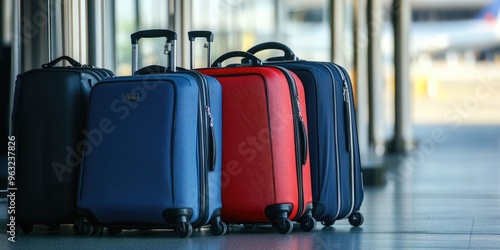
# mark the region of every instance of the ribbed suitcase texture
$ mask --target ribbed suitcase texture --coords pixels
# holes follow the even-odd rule
[[[71,58],[64,56],[44,65],[41,69],[33,69],[17,76],[13,116],[13,126],[17,144],[16,161],[16,222],[20,225],[24,232],[30,232],[34,224],[45,224],[51,226],[57,226],[61,224],[71,224],[77,222],[76,197],[80,164],[83,152],[82,147],[86,133],[85,129],[88,100],[91,89],[99,80],[113,76],[112,72],[108,70],[82,66]],[[60,60],[67,60],[74,66],[70,67],[54,67]]]
[[[279,67],[249,67],[217,68],[197,69],[202,73],[216,77],[222,85],[223,93],[223,143],[222,218],[227,223],[256,223],[277,222],[279,233],[289,233],[293,228],[291,220],[301,220],[304,230],[311,231],[315,223],[311,215],[312,203],[309,161],[307,156],[305,124],[301,124],[305,118],[305,114],[299,110],[305,102],[303,89],[299,79],[292,73]]]
[[[293,52],[285,45],[274,42],[270,42],[257,45],[248,50],[252,54],[268,49],[278,49],[284,52],[284,57],[273,58],[264,64],[269,65],[274,65],[286,68],[297,74],[304,86],[307,106],[312,183],[313,197],[314,201],[313,216],[326,225],[332,225],[336,220],[348,217],[351,224],[357,227],[363,223],[363,217],[359,210],[363,200],[363,186],[354,101],[351,81],[346,70],[340,66],[333,63],[298,60]]]

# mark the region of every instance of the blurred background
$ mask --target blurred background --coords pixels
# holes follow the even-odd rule
[[[131,57],[130,34],[138,30],[154,28],[170,28],[179,34],[177,50],[178,65],[188,68],[190,56],[187,35],[188,30],[211,30],[216,34],[212,48],[212,60],[223,53],[234,50],[245,50],[258,43],[269,41],[278,41],[287,44],[300,59],[337,62],[348,70],[355,85],[358,123],[364,170],[368,173],[374,169],[373,178],[365,174],[367,182],[386,182],[388,176],[382,172],[388,163],[387,156],[417,152],[422,141],[429,137],[421,128],[436,127],[449,131],[471,125],[472,136],[484,126],[500,126],[500,69],[500,1],[490,0],[307,0],[120,0],[27,0],[19,1],[1,0],[0,38],[2,42],[0,76],[0,146],[6,148],[14,81],[17,74],[35,68],[62,55],[68,55],[83,63],[111,69],[119,75],[131,75]],[[151,64],[166,64],[162,39],[142,40],[140,46],[140,61],[143,66]],[[204,42],[196,40],[195,45],[195,67],[206,67]],[[6,158],[2,155],[1,176],[6,177]],[[257,55],[266,58],[279,54],[276,50]],[[499,152],[500,138],[496,137],[492,145]]]

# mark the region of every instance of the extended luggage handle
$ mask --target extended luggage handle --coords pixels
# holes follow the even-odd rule
[[[258,66],[262,65],[262,61],[258,58],[251,54],[247,52],[241,51],[232,51],[226,53],[222,55],[213,62],[211,66],[214,67],[222,67],[222,62],[223,62],[228,59],[236,57],[243,57],[243,58],[251,61],[251,65],[254,66]]]
[[[175,47],[177,38],[177,34],[171,30],[165,29],[152,29],[148,30],[144,30],[138,31],[132,34],[131,33],[132,55],[132,73],[137,74],[139,62],[138,64],[138,43],[141,38],[154,38],[165,37],[166,39],[164,54],[168,55],[169,61],[169,65],[168,69],[172,71],[176,71],[176,52]]]
[[[274,57],[267,60],[268,61],[296,61],[299,59],[298,58],[292,50],[286,45],[282,43],[276,42],[267,42],[259,44],[258,44],[254,46],[247,50],[248,53],[255,54],[258,52],[265,50],[275,49],[276,50],[280,50],[284,52],[284,56],[282,57]]]
[[[62,56],[55,59],[48,63],[42,65],[42,68],[51,68],[55,66],[58,63],[63,60],[65,60],[69,62],[71,66],[76,67],[82,67],[82,66],[79,62],[72,58],[68,56]]]
[[[207,42],[206,42],[205,46],[207,49],[207,67],[211,67],[211,43],[213,42],[214,36],[213,32],[209,31],[201,30],[197,30],[199,31],[189,31],[188,34],[188,38],[190,42],[190,54],[191,58],[190,63],[190,69],[194,69],[194,51],[193,44],[195,39],[198,38],[205,38]]]

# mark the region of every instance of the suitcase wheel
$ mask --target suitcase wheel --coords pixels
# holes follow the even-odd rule
[[[228,230],[228,227],[226,223],[222,221],[218,220],[218,222],[214,223],[213,222],[210,229],[212,233],[212,234],[216,236],[220,236],[226,234]]]
[[[331,220],[333,221],[323,221],[321,222],[323,226],[324,225],[326,227],[328,227],[334,225],[335,221],[336,220]]]
[[[174,230],[178,237],[183,238],[188,237],[192,234],[193,230],[191,223],[187,222],[179,222]]]
[[[87,222],[82,222],[80,226],[80,230],[79,234],[86,235],[102,235],[103,233],[103,228],[102,226],[92,225],[91,223]]]
[[[289,219],[285,219],[283,225],[279,225],[283,223],[280,223],[278,221],[278,225],[277,229],[280,234],[288,234],[293,231],[293,222]],[[279,220],[281,220],[280,218]]]
[[[350,224],[353,226],[357,227],[363,224],[364,220],[364,219],[363,215],[359,212],[357,211],[350,215],[348,219]]]
[[[102,226],[94,226],[94,231],[93,229],[92,235],[103,235],[104,227]]]
[[[311,216],[303,216],[300,222],[300,226],[303,231],[308,232],[314,229],[316,225],[316,221],[317,222],[315,218]]]
[[[21,224],[20,227],[23,232],[23,233],[28,234],[33,230],[33,225],[31,224]]]
[[[119,228],[108,228],[108,234],[112,235],[116,235],[122,233],[123,229]]]
[[[87,222],[81,222],[79,231],[80,230],[79,234],[84,235],[92,235],[92,234],[94,230],[94,226],[91,224]]]

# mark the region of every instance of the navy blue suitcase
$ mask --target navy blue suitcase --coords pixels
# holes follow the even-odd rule
[[[193,229],[210,224],[212,233],[218,236],[227,233],[227,225],[220,220],[221,200],[221,86],[217,80],[194,71],[170,72],[175,69],[175,46],[176,34],[168,30],[149,30],[137,32],[131,35],[134,54],[133,72],[159,71],[160,66],[147,67],[137,71],[137,43],[140,38],[149,37],[166,37],[168,47],[172,47],[170,54],[170,68],[163,67],[164,74],[149,74],[115,78],[99,82],[91,92],[88,126],[87,130],[96,135],[88,138],[88,153],[82,166],[78,206],[81,217],[81,232],[85,234],[99,234],[104,226],[108,227],[110,233],[119,233],[123,229],[146,228],[173,228],[179,237],[189,237]]]
[[[353,98],[352,83],[346,70],[342,67],[333,63],[299,60],[288,46],[275,42],[269,42],[255,45],[247,51],[254,54],[260,51],[271,49],[281,50],[285,56],[270,58],[265,63],[280,66],[292,71],[301,79],[305,90],[308,122],[312,186],[313,196],[313,216],[327,226],[333,225],[336,220],[348,218],[352,226],[360,226],[363,222],[363,215],[359,212],[363,199],[363,186],[354,101]]]

